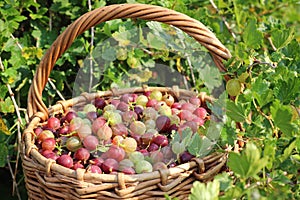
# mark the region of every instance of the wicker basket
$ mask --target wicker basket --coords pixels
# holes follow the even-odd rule
[[[156,89],[173,94],[177,99],[185,99],[194,95],[193,92],[176,88],[159,87],[161,88],[145,87],[133,88],[82,94],[82,95],[66,101],[61,101],[48,109],[42,101],[42,92],[46,84],[51,71],[59,57],[65,52],[72,43],[76,37],[88,29],[102,22],[119,18],[136,18],[161,22],[172,25],[179,28],[191,36],[208,49],[212,56],[216,65],[221,71],[225,71],[222,61],[231,57],[229,52],[212,33],[201,23],[183,14],[164,8],[156,6],[139,4],[122,4],[108,6],[96,9],[83,15],[68,27],[56,40],[44,56],[37,70],[30,89],[28,97],[28,113],[30,121],[23,133],[22,148],[22,156],[23,166],[29,199],[145,199],[165,199],[164,195],[166,194],[179,199],[187,199],[193,182],[197,180],[205,182],[211,180],[221,169],[225,165],[227,155],[224,153],[214,153],[203,158],[199,159],[195,159],[190,162],[165,170],[160,170],[149,173],[130,175],[126,175],[122,173],[112,174],[98,174],[87,172],[82,169],[72,170],[59,165],[53,160],[47,159],[39,153],[38,149],[35,145],[35,138],[34,129],[41,123],[47,120],[49,116],[59,112],[66,112],[71,107],[75,105],[83,104],[92,100],[96,97],[113,98],[125,93],[142,93],[148,90],[152,90]],[[213,100],[208,96],[201,92],[201,97],[202,103]]]

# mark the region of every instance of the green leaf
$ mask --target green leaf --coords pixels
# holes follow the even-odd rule
[[[289,29],[276,29],[271,32],[271,38],[274,45],[277,49],[280,49],[286,46],[290,43],[293,38],[294,34],[294,27],[293,27]]]
[[[202,157],[208,154],[212,149],[214,144],[211,140],[204,136],[202,137],[198,134],[197,133],[193,135],[190,145],[187,148],[188,152],[197,157]]]
[[[271,102],[271,100],[275,99],[273,97],[273,91],[270,89],[269,89],[264,92],[266,93],[261,94],[261,95],[255,92],[253,92],[253,96],[257,101],[260,107],[262,107]]]
[[[207,88],[208,88],[209,92],[211,92],[218,87],[220,87],[221,86],[223,82],[222,81],[220,72],[216,66],[209,63],[204,63],[209,61],[212,59],[206,55],[196,55],[196,57],[199,56],[199,58],[202,58],[203,56],[203,60],[199,59],[192,59],[192,65],[195,66],[196,66],[195,69],[199,73],[199,77],[204,83]],[[200,64],[201,63],[205,65],[202,67],[198,67]]]
[[[156,49],[161,50],[165,49],[166,47],[164,43],[164,41],[150,32],[149,34],[148,32],[147,38],[147,42],[148,40],[149,47]]]
[[[42,19],[43,18],[45,14],[48,10],[47,8],[40,8],[36,14],[35,13],[31,13],[30,16],[33,20],[38,19]]]
[[[5,166],[7,162],[8,148],[6,144],[4,143],[0,143],[0,150],[1,148],[0,157],[0,167],[5,167]]]
[[[296,126],[291,123],[293,114],[291,108],[288,106],[283,105],[277,100],[275,101],[274,101],[270,109],[272,117],[274,121],[274,123],[284,134],[291,135],[296,131]]]
[[[245,150],[244,149],[240,155],[240,153],[232,152],[229,153],[228,165],[231,170],[239,176],[244,179],[251,177],[257,178],[257,174],[262,168],[266,166],[267,162],[267,158],[261,158],[261,154],[260,150],[256,147],[256,145],[252,143],[248,143]]]
[[[195,181],[191,190],[191,194],[190,194],[188,199],[191,200],[217,200],[219,195],[220,188],[220,184],[218,180],[214,180],[214,181],[206,183],[202,183],[198,181]]]
[[[150,21],[151,22],[147,22],[146,24],[156,35],[160,35],[158,34],[161,33],[164,31],[160,22]]]
[[[234,185],[225,192],[225,195],[220,197],[220,200],[225,200],[240,199],[240,198],[243,193],[243,191],[241,187],[237,186]]]
[[[299,166],[300,168],[300,154],[293,154],[295,155],[291,155],[290,157],[293,163]]]
[[[273,101],[274,97],[273,96],[273,92],[270,88],[269,90],[270,84],[270,82],[269,82],[262,77],[264,76],[259,76],[252,85],[252,95],[257,101],[260,107],[262,107],[272,101]]]
[[[173,198],[168,195],[169,194],[164,194],[165,200],[179,200],[177,197]],[[134,2],[132,3],[135,3],[135,1],[133,0]],[[129,4],[129,0],[128,0],[128,2]]]
[[[112,61],[116,60],[116,51],[114,47],[106,47],[108,48],[104,48],[103,51],[102,55],[101,56],[104,60],[108,61]]]
[[[290,103],[290,101],[294,101],[300,94],[300,81],[299,77],[290,77],[286,79],[280,79],[277,83],[275,88],[274,89],[274,93],[275,95],[281,102],[286,103]]]
[[[20,77],[18,72],[16,68],[15,67],[11,67],[6,69],[5,70],[5,71],[0,74],[0,78],[2,76],[3,83],[4,82],[8,84],[13,85],[14,85],[16,81],[18,81]]]
[[[0,115],[0,136],[1,134],[10,135],[11,133],[8,128],[5,122],[5,120],[3,120],[3,117],[2,119]]]
[[[293,39],[287,46],[282,49],[282,53],[286,54],[285,55],[285,56],[290,57],[295,59],[293,60],[299,60],[300,44],[296,39]]]
[[[276,152],[276,141],[273,141],[267,140],[264,145],[265,145],[264,148],[264,157],[268,158],[268,162],[266,166],[268,170],[272,169],[275,158]]]
[[[108,146],[101,145],[100,144],[97,148],[98,151],[103,152],[107,152],[109,148]]]
[[[242,60],[248,60],[249,58],[249,56],[248,53],[244,50],[247,49],[246,46],[246,44],[241,42],[237,44],[235,50],[235,55]]]
[[[173,143],[176,142],[180,142],[181,141],[181,137],[179,133],[176,131],[177,132],[174,131],[171,136],[172,140],[171,142]]]
[[[245,109],[241,103],[237,102],[236,103],[230,100],[229,99],[226,103],[226,114],[233,120],[237,122],[241,122],[245,121],[246,117],[247,117]]]
[[[193,132],[192,132],[191,128],[185,128],[182,132],[182,142],[186,147],[189,146],[192,140],[192,138],[191,140],[192,136]]]
[[[220,184],[220,190],[223,191],[224,191],[232,187],[233,181],[230,177],[228,173],[222,172],[224,173],[219,174],[214,177],[214,180],[217,180]]]
[[[6,85],[0,85],[0,102],[2,98],[3,99],[4,99],[8,91],[8,89]]]
[[[201,138],[199,134],[194,134],[194,136],[193,136],[191,144],[188,147],[188,152],[195,156],[198,156],[199,150],[200,150],[202,146],[202,142]]]
[[[52,81],[54,82],[56,87],[58,90],[59,91],[63,91],[64,89],[64,81],[66,81],[66,76],[64,71],[62,71],[52,70],[51,75],[51,76],[54,80]]]
[[[174,142],[173,144],[172,142],[172,150],[174,153],[178,155],[184,152],[185,151],[185,147],[183,143],[178,142]]]
[[[211,120],[209,124],[209,125],[208,129],[206,133],[206,137],[210,139],[212,141],[217,141],[219,138],[220,137],[223,125],[221,122],[216,122],[215,120]]]
[[[259,30],[258,32],[256,24],[257,22],[256,18],[251,18],[249,19],[243,34],[242,36],[245,43],[249,48],[258,49],[262,45],[263,41],[263,35]]]
[[[295,140],[290,144],[289,145],[286,149],[285,149],[283,153],[279,158],[280,162],[284,162],[291,154],[292,152],[296,147],[296,140]]]
[[[130,44],[131,42],[131,38],[130,40],[131,35],[130,31],[125,31],[121,32],[116,32],[112,34],[112,37],[116,40],[118,41],[121,46],[126,46]]]
[[[6,101],[0,101],[0,111],[3,113],[13,113],[15,111],[13,103],[10,97],[8,97],[4,100]]]

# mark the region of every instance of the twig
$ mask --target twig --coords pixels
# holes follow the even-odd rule
[[[154,53],[150,51],[145,48],[142,48],[143,51],[149,55],[152,56],[154,55]]]
[[[277,51],[277,49],[273,43],[271,39],[271,37],[267,37],[267,39],[269,42],[271,46],[274,51]]]
[[[49,83],[56,92],[60,98],[64,101],[65,101],[65,99],[62,94],[58,91],[55,85],[49,77],[48,80]]]
[[[191,75],[192,80],[194,87],[196,84],[195,77],[193,72],[193,68],[190,58],[186,53],[185,55],[187,60]],[[183,46],[183,48],[186,48],[185,44],[182,39],[181,41],[180,39],[180,41]]]
[[[231,29],[229,24],[226,20],[224,16],[220,15],[222,19],[222,20],[229,32],[232,36],[234,39],[237,44],[238,42],[238,41],[235,34],[232,29]],[[210,2],[212,6],[216,11],[218,14],[220,13],[219,10],[215,4],[213,0],[210,0]]]
[[[289,5],[287,4],[281,4],[283,5],[278,5],[280,6],[273,8],[275,9],[270,10],[266,10],[258,14],[258,16],[262,16],[268,14],[273,13],[278,10],[284,7],[287,7]]]
[[[10,172],[13,180],[13,188],[16,188],[16,193],[19,200],[21,200],[20,194],[17,185],[18,187],[17,181],[16,183],[16,179],[10,164],[10,159],[8,155],[7,157],[7,161]]]
[[[65,85],[72,94],[72,89],[70,85],[67,81],[64,81]]]
[[[274,125],[271,119],[270,120],[270,116],[266,115],[265,113],[261,111],[260,107],[258,106],[257,105],[254,99],[253,98],[253,103],[256,110],[264,117],[268,120],[270,124],[273,131],[274,134],[275,132],[276,137],[278,137],[277,133],[276,133]]]
[[[19,108],[19,112],[20,111],[24,112],[25,120],[26,124],[27,123],[29,122],[29,118],[27,114],[27,109],[23,108]]]
[[[7,87],[11,98],[14,106],[15,108],[19,123],[22,124],[23,124],[22,121],[19,110],[19,108],[14,97],[14,93],[13,93],[11,88],[9,84],[6,84]],[[4,68],[1,57],[0,58],[0,68],[4,73]]]
[[[253,64],[251,64],[247,67],[247,71],[249,71],[249,75],[251,79],[252,77],[252,68],[257,65],[263,64],[264,65],[268,65],[273,68],[277,67],[276,66],[276,64],[268,62],[262,62],[258,60],[255,60]]]
[[[91,34],[90,49],[90,56],[89,60],[90,70],[90,76],[89,83],[88,92],[92,92],[91,91],[93,80],[93,65],[92,52],[94,44],[94,27],[91,27]],[[88,0],[88,3],[89,11],[93,10],[92,9],[92,5],[91,0]]]
[[[52,12],[50,8],[49,11],[49,31],[52,31]]]
[[[23,47],[21,45],[16,39],[13,35],[12,33],[11,35],[10,35],[12,39],[16,42],[17,45],[22,51]]]
[[[18,132],[18,146],[19,148],[21,139],[21,134],[19,134],[20,130],[20,125],[23,125],[22,119],[20,114],[20,110],[18,105],[14,97],[14,93],[13,93],[11,88],[9,84],[6,84],[6,86],[7,88],[14,106],[18,121],[17,120]],[[8,165],[10,169],[10,172],[12,176],[13,180],[13,194],[16,189],[17,194],[19,199],[21,199],[20,196],[18,189],[18,185],[16,183],[15,176],[17,172],[20,149],[18,148],[17,157],[15,168],[15,173],[13,173],[11,167],[9,159],[9,157],[7,157],[8,161]],[[0,58],[0,67],[1,71],[4,71],[4,68],[1,57]]]
[[[189,89],[187,78],[185,75],[182,76],[184,84],[186,88],[186,90],[190,90]]]
[[[268,62],[262,62],[258,60],[257,60],[252,64],[247,67],[247,69],[253,68],[251,67],[262,64],[264,65],[268,65],[272,67],[273,68],[275,68],[277,66],[272,63]]]
[[[62,100],[65,100],[61,93],[56,89],[55,85],[49,77],[48,80],[48,81],[53,88],[57,93]],[[15,37],[11,34],[11,36],[15,41],[18,47],[22,50],[23,49],[19,42],[17,41]]]
[[[15,166],[16,170],[14,172],[14,177],[18,176],[17,175],[17,167],[19,163],[19,159],[21,150],[21,130],[20,123],[17,123],[17,132],[18,136],[17,139],[18,137],[17,144],[18,148],[16,160]],[[19,193],[18,190],[18,184],[16,184],[16,188],[17,194]],[[13,190],[13,195],[15,191],[15,187]]]

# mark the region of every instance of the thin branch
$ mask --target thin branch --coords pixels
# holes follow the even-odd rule
[[[60,94],[59,89],[58,91],[55,85],[49,77],[48,80],[49,83],[56,92],[60,98],[64,101],[65,101],[65,99],[61,93]]]
[[[269,42],[271,46],[274,51],[277,51],[277,49],[273,43],[272,39],[270,38],[272,37],[267,37],[267,39]]]
[[[142,48],[143,51],[149,55],[152,56],[154,55],[154,53],[145,48]]]
[[[64,81],[65,85],[72,94],[72,89],[70,85],[67,81]]]
[[[189,56],[187,56],[187,60],[191,74],[193,85],[196,86],[195,76],[193,72],[193,67]]]
[[[189,90],[188,81],[187,82],[187,77],[183,75],[182,77],[183,79],[184,84],[186,88],[186,90]]]
[[[189,56],[187,54],[185,55],[187,60],[191,75],[192,80],[194,87],[196,85],[195,76],[194,77],[193,67]],[[182,39],[181,41],[180,39],[180,41],[183,46],[183,48],[186,48],[185,44]]]
[[[14,34],[12,34],[10,35],[12,39],[16,42],[17,46],[22,50],[23,48],[16,38],[12,35]]]
[[[16,179],[11,166],[10,163],[10,159],[8,155],[7,157],[7,161],[10,172],[13,180],[13,188],[17,189],[16,190],[16,193],[19,200],[21,200],[21,197],[18,189],[18,185],[16,181]]]
[[[260,107],[258,106],[257,105],[254,99],[253,100],[253,104],[258,113],[259,113],[268,120],[270,124],[273,131],[274,134],[275,132],[276,137],[278,137],[277,133],[275,129],[275,127],[270,117],[271,116],[266,115],[265,113],[261,111]]]
[[[61,93],[56,89],[55,85],[49,77],[48,80],[48,81],[53,88],[57,93],[62,100],[65,100]],[[11,34],[11,36],[15,41],[18,47],[22,50],[23,48],[16,38]]]
[[[90,76],[89,83],[88,92],[92,92],[91,91],[93,80],[93,65],[92,52],[94,45],[94,27],[91,27],[91,34],[90,49],[90,56],[89,60],[90,70]],[[89,11],[93,10],[92,9],[92,5],[91,0],[88,0],[88,3]]]
[[[262,64],[264,65],[268,65],[272,67],[273,68],[277,67],[272,63],[268,62],[262,62],[258,60],[256,61],[252,64],[247,67],[247,69],[252,68],[254,66]]]
[[[222,20],[229,32],[232,36],[237,44],[238,42],[237,38],[236,36],[232,29],[230,27],[229,23],[227,22],[225,17],[221,15],[220,15],[222,19]],[[210,0],[210,2],[212,6],[216,11],[219,15],[220,13],[218,7],[216,5],[213,0]]]
[[[19,112],[20,111],[24,112],[25,120],[26,124],[27,123],[29,122],[29,118],[27,114],[27,109],[23,108],[19,108]]]
[[[52,31],[52,12],[49,8],[49,31]]]
[[[284,7],[286,7],[290,4],[285,3],[287,4],[278,5],[280,6],[276,7],[275,8],[270,10],[266,10],[258,14],[258,16],[261,16],[276,12],[278,10]]]
[[[18,167],[18,163],[19,157],[21,140],[20,125],[23,125],[22,119],[20,113],[20,109],[14,97],[14,93],[13,93],[11,88],[9,84],[6,84],[6,86],[7,88],[14,106],[18,121],[17,120],[18,132],[18,138],[17,136],[18,142],[18,149],[16,161],[15,168],[15,172],[13,173],[10,163],[9,157],[7,157],[9,169],[10,169],[10,172],[13,179],[13,195],[16,190],[18,198],[19,199],[21,199],[20,196],[18,189],[18,185],[17,185],[15,177],[16,177]],[[4,71],[4,68],[1,57],[0,58],[0,67],[1,71]],[[26,114],[25,115],[26,117]]]
[[[18,176],[17,175],[17,171],[18,173],[17,169],[18,169],[20,154],[21,150],[21,128],[20,123],[17,123],[17,132],[18,136],[17,139],[18,137],[17,144],[18,148],[16,160],[15,166],[14,177]],[[16,184],[16,188],[17,194],[19,193],[18,190],[18,184]],[[13,193],[14,195],[15,190],[14,188]]]
[[[9,84],[6,84],[9,93],[15,109],[16,111],[17,117],[20,124],[24,124],[22,123],[21,114],[20,116],[19,108],[14,97],[14,93],[13,93],[11,88]],[[0,58],[0,68],[4,73],[4,68],[1,57]]]

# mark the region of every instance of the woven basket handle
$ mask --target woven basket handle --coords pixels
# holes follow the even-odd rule
[[[28,96],[28,104],[27,113],[30,118],[39,111],[45,115],[38,115],[45,121],[48,117],[48,110],[42,99],[42,93],[48,80],[50,73],[56,62],[60,57],[71,45],[77,36],[94,26],[103,22],[115,19],[124,18],[141,19],[145,20],[156,21],[175,26],[194,38],[210,52],[216,65],[220,71],[226,71],[222,62],[224,60],[226,60],[231,57],[230,52],[222,44],[211,31],[198,21],[181,13],[165,8],[157,6],[141,4],[120,4],[116,5],[112,5],[96,9],[83,15],[74,22],[60,35],[58,37],[42,58],[31,85]]]

